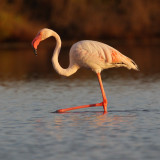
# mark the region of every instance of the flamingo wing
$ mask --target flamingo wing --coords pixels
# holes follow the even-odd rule
[[[74,44],[71,49],[72,59],[74,56],[74,58],[79,66],[82,66],[91,68],[93,70],[101,70],[114,67],[126,67],[129,69],[133,69],[138,70],[138,68],[134,61],[120,53],[119,51],[108,45],[100,42],[88,40],[82,40],[84,41],[80,41]]]

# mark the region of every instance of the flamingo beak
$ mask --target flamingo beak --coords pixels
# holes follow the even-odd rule
[[[37,57],[37,48],[41,40],[41,35],[38,35],[33,39],[32,43],[32,47],[34,51],[34,53]]]
[[[37,49],[36,49],[33,47],[34,54],[37,56]]]

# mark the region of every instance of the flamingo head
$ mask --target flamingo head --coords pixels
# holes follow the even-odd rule
[[[45,28],[41,30],[40,30],[36,36],[33,40],[32,42],[32,46],[34,50],[35,55],[37,56],[37,48],[39,44],[42,40],[44,40],[49,37],[51,36],[51,32],[53,32],[49,29]]]

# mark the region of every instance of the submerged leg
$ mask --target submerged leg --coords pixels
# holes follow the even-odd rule
[[[62,109],[56,110],[57,113],[61,113],[66,112],[72,110],[84,108],[93,107],[99,106],[103,106],[104,110],[104,112],[107,112],[107,100],[103,86],[100,73],[97,73],[98,78],[100,87],[101,89],[103,100],[103,102],[94,104],[91,104],[79,106],[73,107]]]

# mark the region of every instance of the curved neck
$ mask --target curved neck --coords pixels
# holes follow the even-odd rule
[[[66,69],[62,68],[59,63],[58,61],[58,57],[60,52],[61,46],[61,40],[59,36],[56,32],[53,31],[52,34],[53,38],[54,36],[56,40],[56,46],[53,53],[52,62],[54,68],[58,74],[65,76],[69,76],[73,74],[77,71],[79,67],[75,64],[70,63],[68,68]]]

